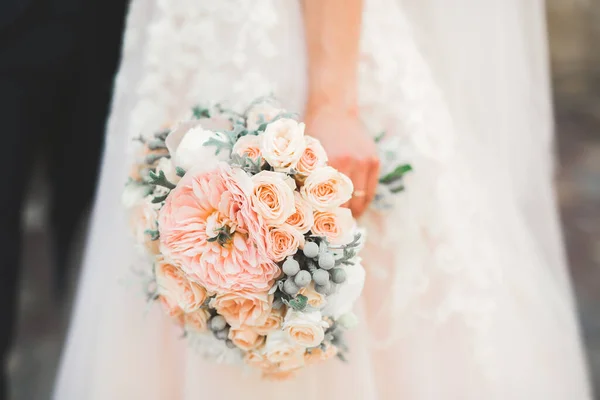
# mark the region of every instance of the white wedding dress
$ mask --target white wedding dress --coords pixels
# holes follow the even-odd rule
[[[372,132],[387,131],[409,145],[407,155],[415,168],[392,212],[368,215],[361,221],[369,230],[369,244],[364,256],[369,281],[357,310],[362,322],[351,335],[349,364],[333,361],[305,371],[295,381],[280,383],[257,381],[245,376],[236,368],[205,362],[155,306],[149,307],[130,270],[136,258],[119,197],[129,170],[131,139],[177,120],[199,101],[224,101],[235,108],[263,94],[274,93],[288,109],[302,112],[306,83],[301,3],[295,0],[133,0],[129,12],[122,59],[108,130],[103,170],[75,310],[54,395],[57,400],[131,399],[158,400],[233,399],[397,399],[410,400],[469,399],[586,400],[590,396],[553,194],[553,142],[543,1],[539,0],[365,0],[360,77],[361,116]]]

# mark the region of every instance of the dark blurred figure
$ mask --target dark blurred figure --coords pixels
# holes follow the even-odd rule
[[[4,365],[12,340],[18,291],[20,250],[21,222],[25,193],[34,160],[42,152],[48,166],[46,173],[51,189],[50,230],[52,237],[55,271],[54,287],[58,295],[64,292],[69,246],[82,216],[94,195],[99,159],[102,149],[105,122],[110,102],[113,79],[120,52],[120,45],[127,0],[0,0],[0,135],[3,151],[0,158],[0,252],[0,356]],[[7,378],[3,368],[0,375],[0,400],[8,397]]]

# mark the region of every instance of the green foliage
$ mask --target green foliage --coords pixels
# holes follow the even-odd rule
[[[296,297],[289,300],[282,298],[283,302],[296,311],[302,312],[303,311],[307,308],[308,303],[308,299],[305,295],[298,294]]]
[[[398,166],[392,171],[379,179],[379,183],[384,184],[390,184],[395,182],[401,179],[407,172],[412,171],[412,167],[408,164]]]
[[[157,175],[156,172],[152,171],[149,172],[149,182],[150,184],[164,187],[170,190],[176,187],[176,185],[167,180],[167,179],[163,171],[161,170]]]

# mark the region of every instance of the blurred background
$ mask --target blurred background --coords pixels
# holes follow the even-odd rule
[[[600,393],[600,54],[597,47],[600,42],[600,0],[575,1],[559,0],[548,0],[548,20],[555,107],[558,158],[557,187],[565,236],[588,359],[597,393]],[[36,176],[29,191],[29,204],[24,217],[27,224],[18,329],[16,347],[9,361],[9,368],[13,383],[13,399],[18,400],[33,400],[49,398],[71,305],[72,292],[76,282],[80,252],[73,253],[70,283],[66,302],[58,306],[54,302],[51,290],[52,273],[47,262],[51,255],[41,249],[48,249],[50,239],[44,223],[46,216],[44,178]],[[79,229],[79,250],[83,243],[85,228],[83,224]]]

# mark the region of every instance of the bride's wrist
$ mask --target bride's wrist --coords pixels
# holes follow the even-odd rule
[[[321,88],[314,90],[309,90],[306,106],[306,114],[311,114],[317,112],[328,112],[343,115],[354,116],[358,115],[358,106],[356,90],[354,88],[347,87],[337,90],[325,90]]]

